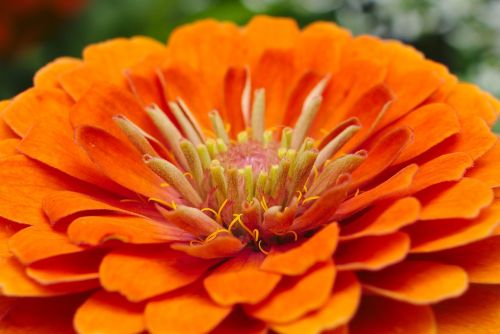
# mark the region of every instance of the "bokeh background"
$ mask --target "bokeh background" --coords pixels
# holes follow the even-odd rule
[[[500,98],[500,0],[0,0],[0,99],[9,98],[30,86],[34,72],[46,63],[59,56],[79,56],[85,45],[119,36],[148,35],[165,42],[172,29],[181,24],[208,17],[232,21],[244,25],[254,14],[263,13],[272,15],[294,17],[302,27],[315,20],[334,21],[348,28],[355,34],[371,33],[386,38],[395,38],[414,45],[430,58],[444,63],[464,80],[472,81]]]

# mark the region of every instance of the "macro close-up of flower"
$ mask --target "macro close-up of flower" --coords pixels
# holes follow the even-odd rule
[[[477,86],[459,81],[445,66],[426,58],[421,52],[400,42],[367,35],[356,36],[333,23],[318,21],[302,28],[292,19],[257,15],[243,26],[206,18],[174,29],[166,44],[147,37],[118,38],[85,47],[82,58],[58,57],[35,73],[32,87],[0,104],[0,333],[117,333],[196,333],[465,334],[500,334],[500,162],[500,144],[492,128],[500,111],[500,101]]]

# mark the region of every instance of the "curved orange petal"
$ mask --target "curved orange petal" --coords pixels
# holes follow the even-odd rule
[[[365,289],[371,292],[393,299],[417,305],[425,305],[438,302],[447,299],[459,296],[467,290],[468,284],[467,274],[460,267],[432,262],[407,260],[375,273],[366,273],[361,275],[361,280]]]
[[[358,313],[350,325],[350,334],[370,334],[374,333],[395,334],[403,333],[408,334],[436,334],[436,325],[434,315],[431,307],[427,306],[417,306],[378,297],[365,296]]]
[[[314,265],[319,262],[323,262],[329,259],[335,251],[337,244],[339,229],[337,224],[331,223],[316,233],[316,234],[299,245],[294,244],[289,247],[273,247],[271,251],[262,262],[261,269],[285,275],[302,275]]]
[[[332,128],[342,121],[357,115],[351,112],[359,101],[362,96],[378,85],[382,84],[386,74],[386,68],[379,62],[373,59],[365,60],[361,61],[351,61],[340,68],[340,70],[332,77],[323,94],[323,100],[317,115],[314,121],[311,133],[321,133],[322,129],[325,130]],[[361,112],[365,110],[355,110]]]
[[[102,256],[102,252],[98,250],[94,251],[85,251],[72,254],[58,256],[38,261],[26,268],[26,274],[39,283],[45,285],[93,280],[99,278],[98,269]]]
[[[67,232],[69,238],[71,242],[77,245],[90,245],[95,246],[111,240],[117,240],[128,243],[162,243],[183,240],[188,240],[193,239],[191,235],[173,226],[147,218],[130,216],[85,216],[75,219],[69,226]]]
[[[334,283],[336,272],[332,261],[325,263],[316,265],[302,276],[290,277],[283,279],[274,292],[266,299],[260,303],[255,305],[245,305],[244,309],[250,316],[272,323],[284,323],[296,320],[309,312],[321,308],[327,301]]]
[[[475,179],[469,178],[464,178],[456,183],[436,185],[416,195],[422,206],[420,217],[421,220],[448,219],[453,218],[475,218],[480,214],[481,210],[488,206],[492,203],[494,196],[493,191],[484,183]]]
[[[478,217],[472,220],[463,219],[457,220],[447,220],[427,221],[419,222],[407,228],[406,231],[410,236],[412,240],[412,253],[424,253],[437,251],[461,246],[475,241],[483,239],[493,234],[496,227],[498,227],[500,218],[500,201],[495,200],[490,207],[482,211]]]
[[[459,266],[467,272],[470,283],[491,284],[500,284],[500,235],[496,235],[483,240],[468,244],[461,247],[451,249],[436,253],[432,253],[432,258],[439,261]]]
[[[245,130],[246,127],[243,115],[243,107],[242,98],[244,91],[247,78],[250,74],[247,69],[238,67],[231,67],[226,73],[224,80],[224,107],[223,114],[225,115],[224,119],[231,125],[229,132],[234,139],[239,132]]]
[[[417,174],[416,174],[411,187],[409,193],[413,194],[436,184],[451,181],[459,181],[464,175],[468,168],[469,168],[475,163],[467,153],[459,152],[455,152],[453,153],[445,154],[437,157],[420,165]]]
[[[74,334],[73,321],[73,316],[75,311],[85,296],[78,295],[76,296],[68,296],[45,298],[17,298],[14,303],[10,306],[8,312],[1,318],[0,331],[4,334],[35,333],[40,334],[51,334],[55,333],[62,334]]]
[[[327,330],[330,330],[347,323],[354,316],[361,298],[361,286],[353,273],[349,272],[338,273],[332,293],[325,305],[321,308],[308,314],[297,320],[286,324],[274,325],[272,327],[277,333],[298,334],[305,334],[322,333]]]
[[[394,129],[375,142],[373,148],[369,149],[367,159],[352,174],[353,183],[349,186],[351,190],[355,190],[361,187],[373,179],[388,168],[398,157],[405,149],[409,145],[413,142],[414,135],[411,129],[406,127],[403,127]]]
[[[26,135],[33,125],[37,123],[38,118],[43,115],[42,110],[55,114],[66,115],[73,102],[65,92],[59,89],[35,88],[30,88],[12,99],[2,112],[3,118],[10,128],[18,135],[22,137]]]
[[[359,211],[369,206],[378,201],[395,198],[404,194],[407,192],[418,169],[417,165],[413,164],[405,167],[388,179],[377,186],[347,200],[340,205],[336,212],[334,217],[342,218]]]
[[[314,71],[323,74],[330,72],[337,72],[340,64],[340,59],[341,51],[346,42],[352,37],[349,31],[341,28],[335,24],[330,22],[315,22],[305,27],[300,34],[295,45],[295,50],[296,63],[298,67]]]
[[[76,68],[66,71],[60,78],[60,82],[63,87],[73,98],[78,99],[97,81],[104,81],[125,87],[125,79],[123,76],[123,70],[129,68],[151,54],[164,51],[164,46],[158,42],[146,37],[135,37],[130,39],[118,38],[88,46],[83,53],[84,63]]]
[[[340,243],[339,248],[335,254],[335,262],[338,270],[379,270],[395,263],[399,262],[405,258],[410,249],[410,238],[405,233],[399,232],[380,236],[369,236],[353,240]]]
[[[107,290],[112,292],[116,291],[125,296],[129,301],[137,302],[168,292],[172,291],[192,283],[200,277],[210,266],[214,265],[214,261],[203,261],[180,254],[171,250],[167,247],[143,247],[139,248],[131,248],[115,250],[105,256],[99,268],[99,275],[102,286]]]
[[[389,234],[397,231],[401,228],[414,222],[418,219],[420,211],[420,203],[414,197],[405,197],[396,201],[375,206],[360,216],[350,221],[341,228],[340,235],[340,240],[349,240],[367,236],[375,236]]]
[[[46,110],[42,108],[43,112],[38,117],[37,121],[30,129],[24,137],[18,149],[25,155],[59,170],[76,178],[112,191],[120,193],[127,193],[125,191],[107,178],[96,167],[91,161],[85,152],[74,140],[74,132],[68,119],[69,106],[65,106]]]
[[[423,68],[409,71],[407,70],[399,75],[393,82],[388,83],[390,88],[395,95],[395,99],[388,110],[385,116],[377,128],[380,129],[389,124],[397,120],[418,106],[423,101],[431,95],[443,82],[436,73],[428,68]],[[390,70],[387,76],[391,75]]]
[[[0,265],[2,269],[0,272],[0,291],[4,296],[23,297],[42,297],[62,295],[92,290],[99,286],[98,280],[94,279],[77,282],[64,283],[48,285],[42,285],[33,280],[26,275],[24,266],[11,256],[6,258],[0,258]]]
[[[243,38],[247,46],[248,54],[246,59],[248,63],[253,64],[259,59],[264,50],[273,49],[292,49],[294,46],[300,34],[300,31],[295,20],[287,18],[276,18],[260,15],[252,18],[242,30]]]
[[[420,155],[430,149],[444,140],[460,131],[460,125],[455,111],[447,105],[442,103],[436,103],[423,106],[409,113],[390,126],[404,126],[408,127],[413,131],[414,137],[413,142],[409,144],[397,158],[394,164],[402,163]],[[432,127],[429,126],[429,119],[432,119]],[[434,116],[439,114],[439,118]]]
[[[0,142],[0,158],[3,158],[18,154],[20,153],[17,149],[21,141],[19,139],[15,138],[9,138],[7,139],[1,139]]]
[[[46,88],[60,88],[59,77],[66,72],[77,67],[83,62],[76,58],[66,57],[62,57],[54,60],[43,67],[36,72],[33,79],[35,87]]]
[[[129,302],[126,299],[115,293],[110,293],[103,290],[99,290],[87,299],[78,309],[75,314],[73,323],[75,328],[78,333],[86,334],[95,333],[123,334],[127,333],[131,334],[141,332],[145,330],[145,326],[143,316],[143,311],[144,305]]]
[[[146,307],[145,314],[146,325],[148,330],[154,333],[191,334],[206,333],[212,330],[230,314],[232,308],[219,305],[212,301],[202,289],[194,289],[184,290],[174,293],[169,294],[162,298],[157,299],[148,303]]]
[[[9,110],[6,108],[10,105],[11,101],[9,100],[2,100],[4,101],[0,101],[0,138],[4,139],[5,138],[17,138],[19,137],[10,127],[6,122],[4,119],[4,115],[7,110]]]
[[[187,243],[173,243],[171,246],[172,249],[181,251],[192,256],[204,259],[211,259],[229,257],[234,255],[243,249],[246,246],[239,239],[231,235],[229,235],[225,234],[220,234],[215,238],[211,240],[200,243],[195,243],[191,244]]]
[[[205,289],[212,299],[220,305],[228,306],[239,303],[255,304],[260,302],[269,295],[281,279],[281,275],[264,271],[259,268],[265,255],[256,253],[247,253],[234,257],[212,271],[203,281]]]
[[[64,191],[56,191],[44,197],[42,204],[43,210],[49,219],[51,224],[54,225],[65,219],[70,218],[74,215],[92,211],[93,214],[100,212],[107,213],[119,213],[133,215],[134,213],[125,209],[127,202],[121,203],[115,202],[111,199],[107,199],[94,197],[80,192]]]
[[[466,175],[469,177],[477,179],[482,181],[486,184],[491,187],[496,187],[500,186],[500,143],[497,139],[497,141],[491,149],[478,159],[474,163],[474,167],[469,170]]]
[[[102,171],[107,177],[126,188],[150,198],[157,198],[169,201],[175,198],[170,196],[171,190],[161,187],[161,183],[165,182],[143,163],[142,155],[131,146],[102,130],[91,127],[82,127],[77,130],[76,135],[76,140],[85,150],[91,159]]]
[[[459,298],[446,301],[433,307],[436,319],[438,332],[445,334],[453,334],[457,333],[464,334],[486,334],[500,332],[500,318],[497,313],[500,308],[500,289],[498,285],[472,285],[466,293]]]
[[[488,123],[491,127],[497,118],[498,113],[485,97],[483,92],[477,87],[471,84],[465,83],[458,83],[446,98],[445,102],[460,112],[469,114],[478,115]]]
[[[9,240],[9,247],[12,253],[25,265],[33,263],[40,260],[59,255],[76,253],[82,251],[83,248],[71,243],[65,234],[53,230],[49,227],[41,225],[42,226],[31,226],[21,230],[12,236]]]

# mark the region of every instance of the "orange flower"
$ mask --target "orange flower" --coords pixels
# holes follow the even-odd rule
[[[177,29],[166,47],[146,38],[119,39],[87,47],[82,60],[61,58],[36,73],[34,87],[1,104],[0,189],[1,243],[0,298],[1,332],[62,333],[75,329],[78,333],[263,333],[270,330],[280,333],[485,333],[500,332],[500,229],[500,202],[494,197],[500,184],[500,145],[490,128],[500,110],[500,103],[474,86],[458,82],[443,66],[428,60],[408,46],[367,36],[354,37],[332,23],[317,22],[300,31],[293,20],[257,17],[244,27],[207,20]]]

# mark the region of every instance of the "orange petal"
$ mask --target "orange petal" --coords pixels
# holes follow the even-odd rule
[[[229,260],[210,273],[203,281],[206,290],[212,299],[220,305],[227,306],[240,303],[256,304],[261,301],[269,295],[281,279],[281,275],[264,271],[259,268],[265,255],[257,253],[246,253],[235,257]]]
[[[217,237],[211,240],[200,243],[194,243],[190,244],[182,243],[173,243],[171,246],[172,249],[181,251],[192,256],[204,259],[209,259],[229,257],[241,251],[246,246],[239,239],[231,235],[224,233],[217,236]]]
[[[140,248],[134,248],[115,250],[105,256],[101,264],[99,271],[100,280],[102,285],[106,290],[114,292],[115,291],[125,296],[129,301],[138,302],[147,299],[151,297],[175,290],[191,283],[198,279],[215,262],[211,261],[204,261],[189,257],[164,247],[163,248],[153,247],[142,247]]]
[[[83,193],[67,191],[56,191],[45,197],[42,204],[43,210],[49,219],[52,225],[56,224],[60,221],[66,218],[71,218],[72,215],[92,211],[94,214],[98,212],[105,212],[129,214],[133,214],[133,212],[123,209],[124,205],[120,207],[110,199],[100,199]]]
[[[251,316],[268,322],[277,323],[284,323],[296,320],[311,311],[315,311],[325,305],[330,295],[335,278],[336,271],[332,261],[325,263],[316,265],[302,276],[290,277],[283,279],[274,292],[269,297],[259,304],[253,305],[245,305],[245,311]]]
[[[400,196],[407,192],[417,171],[418,167],[414,164],[405,167],[384,182],[375,187],[349,199],[340,205],[336,212],[334,217],[340,218],[345,217],[361,210],[371,205],[375,202]]]
[[[489,102],[488,98],[486,98],[478,87],[474,85],[466,83],[458,83],[447,97],[446,102],[455,109],[462,113],[478,115],[488,123],[491,127],[497,118],[498,113]]]
[[[414,222],[418,219],[420,211],[420,203],[414,197],[406,197],[396,201],[386,204],[381,204],[370,209],[365,213],[344,225],[341,230],[340,240],[349,240],[367,236],[376,236],[388,234],[398,231],[401,228]]]
[[[378,272],[362,274],[361,280],[365,289],[371,292],[393,299],[417,305],[424,305],[439,302],[443,300],[459,296],[465,292],[468,286],[468,281],[467,274],[460,267],[432,262],[418,261],[405,261]]]
[[[458,333],[463,334],[495,333],[500,332],[500,318],[497,313],[500,308],[500,289],[498,285],[472,285],[466,293],[459,298],[446,301],[433,307],[439,333],[450,334]]]
[[[294,244],[289,247],[274,247],[261,265],[261,269],[272,272],[279,273],[285,275],[302,275],[314,265],[319,262],[323,262],[329,259],[336,249],[339,229],[337,224],[331,223],[301,244],[299,245]]]
[[[65,334],[74,333],[73,322],[73,316],[76,309],[82,302],[84,296],[78,295],[76,296],[69,296],[45,298],[16,298],[9,310],[2,318],[0,328],[2,334],[12,334],[27,333],[48,334],[58,333]]]
[[[296,62],[298,67],[305,69],[312,70],[318,73],[323,74],[333,72],[337,72],[340,64],[340,56],[342,48],[347,41],[351,38],[350,32],[330,22],[314,22],[303,29],[299,36],[295,46]]]
[[[82,244],[95,246],[110,240],[119,240],[123,242],[136,244],[147,243],[160,243],[192,239],[190,235],[174,226],[152,220],[147,218],[130,216],[85,216],[76,219],[69,225],[67,233],[71,242],[78,245]]]
[[[0,258],[0,264],[2,268],[0,272],[0,291],[4,296],[23,297],[41,297],[62,295],[92,290],[99,286],[99,282],[95,279],[91,280],[87,280],[80,282],[73,282],[49,285],[49,286],[40,284],[28,277],[25,272],[25,267],[18,262],[13,256],[5,258]]]
[[[439,147],[442,150],[446,152],[463,152],[469,154],[475,161],[493,147],[497,140],[497,136],[492,132],[484,120],[477,115],[473,114],[460,114],[460,110],[458,109],[461,128],[459,133],[444,141]]]
[[[495,144],[489,151],[474,162],[474,167],[467,172],[467,176],[473,178],[477,179],[482,181],[491,187],[496,187],[500,186],[500,143],[498,140]]]
[[[459,181],[464,175],[467,169],[475,163],[468,154],[461,152],[456,152],[438,156],[438,157],[426,162],[419,166],[419,169],[413,181],[410,191],[411,195],[436,184],[451,181]]]
[[[77,130],[76,138],[78,142],[86,151],[93,162],[98,165],[105,175],[112,180],[126,188],[150,198],[159,198],[168,201],[172,199],[169,195],[169,190],[161,187],[162,180],[143,162],[141,154],[132,147],[107,133],[99,129],[90,127],[82,127]]]
[[[10,251],[24,264],[30,264],[40,260],[59,255],[76,253],[82,251],[83,248],[71,243],[65,234],[53,230],[49,227],[41,225],[42,226],[32,226],[22,229],[10,238],[9,243]]]
[[[46,88],[60,88],[59,77],[68,71],[75,68],[80,65],[82,61],[78,59],[69,57],[61,57],[49,63],[37,71],[33,79],[35,87]]]
[[[98,251],[84,251],[75,254],[52,257],[45,260],[41,260],[33,264],[26,268],[26,274],[39,283],[45,285],[83,281],[97,279],[99,278],[98,271],[99,265],[102,258],[102,253]]]
[[[479,241],[456,248],[437,253],[432,253],[432,259],[435,260],[459,266],[467,272],[470,283],[491,284],[500,284],[500,235],[496,235],[483,240]]]
[[[21,155],[11,156],[0,161],[0,178],[2,182],[0,185],[0,216],[12,221],[23,224],[36,225],[44,225],[48,223],[46,218],[41,209],[41,203],[44,197],[53,191],[65,189],[74,190],[79,188],[75,182],[66,176],[54,170],[40,164]]]
[[[246,69],[242,68],[230,68],[227,72],[224,81],[224,100],[225,106],[224,110],[225,114],[225,120],[231,125],[230,132],[233,138],[241,131],[245,130],[245,125],[243,116],[242,101],[247,75],[250,75]]]
[[[424,253],[437,251],[461,246],[475,241],[483,239],[493,234],[495,229],[498,225],[500,214],[500,203],[497,199],[491,206],[481,212],[480,216],[472,220],[464,219],[428,221],[419,222],[407,228],[406,231],[410,236],[412,240],[412,253]]]
[[[388,266],[402,261],[406,256],[410,249],[410,238],[405,233],[397,232],[396,233],[379,236],[369,236],[345,242],[340,243],[339,248],[335,254],[335,259],[337,270],[379,270]]]
[[[293,322],[272,326],[273,330],[279,333],[296,334],[306,334],[321,333],[336,328],[341,325],[348,323],[357,310],[361,295],[361,287],[353,273],[349,272],[338,273],[333,291],[325,305],[318,310],[312,312]]]
[[[251,64],[255,63],[261,55],[263,51],[270,49],[289,49],[293,48],[300,33],[300,31],[295,20],[287,18],[277,18],[261,15],[252,18],[243,29],[243,37],[248,46],[248,62]]]
[[[339,71],[332,77],[323,94],[323,100],[313,125],[312,133],[321,133],[321,129],[329,129],[350,117],[358,115],[351,112],[362,96],[382,83],[386,74],[386,69],[380,62],[372,60],[354,61],[350,61],[341,67]],[[330,112],[335,109],[334,113]],[[360,112],[363,110],[355,110]]]
[[[85,152],[74,140],[74,131],[68,119],[69,106],[58,106],[60,107],[43,111],[36,122],[25,136],[18,149],[27,156],[57,169],[76,178],[112,191],[120,193],[127,193],[126,191],[112,182],[102,174],[90,160],[88,156]]]
[[[413,132],[408,128],[404,127],[402,128],[398,128],[388,133],[375,143],[373,148],[368,151],[368,156],[365,162],[360,165],[352,174],[353,182],[350,187],[350,189],[356,190],[368,182],[387,169],[398,157],[401,153],[413,140]]]
[[[350,334],[370,334],[374,333],[395,334],[403,333],[408,334],[432,334],[436,333],[436,326],[432,308],[428,306],[417,306],[379,297],[367,296],[363,300],[360,310],[354,319],[350,324]]]
[[[74,324],[75,330],[82,334],[93,333],[107,333],[111,334],[126,333],[137,333],[145,331],[145,326],[143,316],[143,305],[129,302],[119,295],[115,293],[110,293],[103,290],[99,290],[86,300],[77,310],[74,319]]]
[[[394,97],[392,93],[389,89],[386,84],[380,84],[375,86],[362,95],[353,105],[350,110],[346,114],[345,118],[351,115],[357,118],[362,126],[353,138],[347,142],[343,149],[344,152],[351,152],[361,143],[365,141],[373,132],[378,123],[382,120],[387,109],[393,101]]]
[[[414,137],[413,142],[408,145],[394,163],[396,164],[404,162],[420,155],[449,137],[460,131],[460,125],[456,113],[452,108],[445,104],[439,103],[425,105],[409,113],[391,126],[404,126],[408,127],[413,131]],[[431,128],[428,123],[430,119],[433,119]],[[439,118],[434,116],[439,114]]]
[[[480,181],[469,178],[464,178],[456,183],[436,185],[420,193],[416,196],[420,201],[422,205],[420,220],[446,219],[455,218],[475,218],[480,214],[481,210],[491,204],[494,196],[493,192],[487,185]]]
[[[393,92],[396,98],[388,110],[384,118],[377,128],[380,129],[405,115],[416,107],[436,90],[443,82],[441,78],[432,70],[428,68],[423,68],[409,71],[398,76],[398,78],[389,83],[389,87]]]
[[[19,139],[15,138],[10,138],[8,139],[4,139],[0,140],[0,158],[3,158],[18,154],[20,153],[17,149],[21,141]]]
[[[123,75],[123,70],[128,69],[152,53],[161,52],[164,50],[164,46],[150,38],[142,37],[136,37],[128,39],[118,38],[104,42],[88,46],[83,52],[84,64],[66,72],[60,76],[60,83],[69,94],[77,101],[95,82],[104,81],[125,87],[125,79]]]
[[[252,77],[252,86],[258,88],[264,88],[266,93],[265,98],[266,102],[265,123],[266,128],[282,125],[285,117],[286,105],[282,101],[288,101],[293,88],[299,79],[299,75],[294,67],[293,60],[293,54],[291,50],[271,49],[265,51],[254,69]]]
[[[125,90],[104,82],[99,82],[92,85],[71,109],[69,116],[70,121],[73,128],[88,126],[104,130],[115,137],[126,140],[127,138],[113,120],[113,116],[120,115],[124,116],[149,134],[156,138],[161,138],[160,133],[151,120],[138,100],[132,94]]]
[[[44,113],[40,111],[54,112],[56,114],[65,115],[69,107],[73,106],[73,102],[65,92],[59,89],[31,88],[17,95],[5,108],[2,112],[4,120],[15,133],[20,136],[26,135],[31,128],[36,122],[39,117]]]
[[[214,328],[228,316],[232,308],[219,305],[215,303],[209,298],[205,292],[200,289],[191,289],[169,294],[162,298],[149,302],[146,307],[145,314],[146,325],[148,330],[154,333],[171,333],[194,334],[210,332]]]
[[[4,115],[7,109],[7,106],[9,106],[11,102],[10,100],[2,100],[4,101],[0,101],[0,138],[4,139],[7,138],[17,138],[19,137],[10,127],[6,122],[4,119]]]

